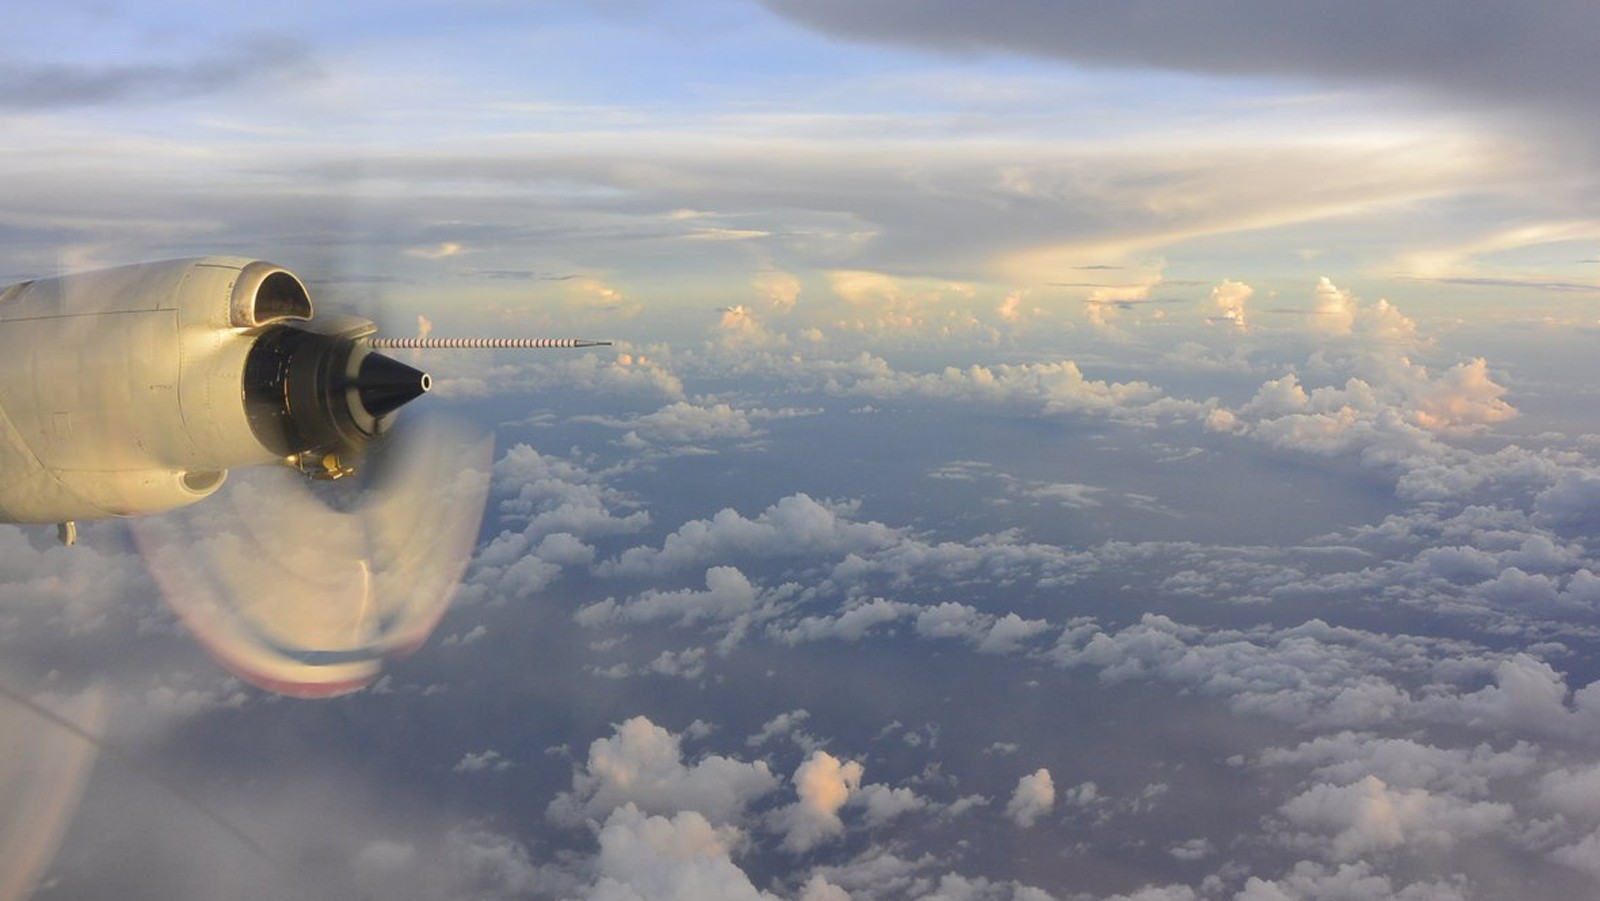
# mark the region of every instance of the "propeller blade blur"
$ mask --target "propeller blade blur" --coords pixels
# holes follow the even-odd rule
[[[378,678],[384,659],[415,651],[436,627],[454,594],[475,544],[488,487],[493,442],[431,419],[404,423],[380,452],[383,470],[347,509],[336,509],[316,494],[342,486],[315,486],[289,467],[258,468],[234,473],[213,502],[131,522],[134,535],[166,600],[210,653],[241,679],[272,692],[305,698],[330,697],[359,690]]]
[[[106,691],[97,685],[72,696],[44,700],[19,696],[0,706],[0,901],[21,901],[31,896],[38,880],[51,863],[87,781],[97,750],[92,734],[103,726],[107,714]]]

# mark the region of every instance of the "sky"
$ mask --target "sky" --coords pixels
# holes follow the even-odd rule
[[[89,2],[0,11],[11,46],[0,72],[0,283],[146,260],[224,253],[267,259],[296,271],[323,307],[363,310],[392,334],[576,336],[617,342],[588,351],[438,353],[424,360],[438,387],[403,415],[461,417],[495,438],[488,502],[459,593],[434,636],[365,692],[315,703],[276,698],[237,682],[205,655],[161,598],[171,554],[125,522],[86,523],[73,549],[40,527],[0,526],[0,664],[14,698],[0,713],[0,898],[785,899],[792,901],[1260,901],[1566,899],[1600,896],[1600,364],[1590,348],[1600,330],[1600,136],[1591,120],[1600,14],[1591,4],[1205,2],[1188,4],[911,0],[284,3],[271,6]],[[247,500],[252,475],[235,472],[223,492]]]

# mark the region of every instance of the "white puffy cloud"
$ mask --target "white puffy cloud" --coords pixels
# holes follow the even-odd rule
[[[851,895],[843,889],[828,882],[824,876],[819,873],[811,876],[803,887],[798,901],[851,901]]]
[[[919,610],[914,621],[915,630],[918,635],[931,638],[957,638],[970,642],[980,653],[1003,654],[1019,651],[1027,640],[1051,630],[1049,623],[1043,620],[1026,620],[1014,613],[999,617],[984,613],[969,605],[953,602],[944,602]]]
[[[599,566],[602,574],[633,575],[663,574],[702,562],[720,562],[736,556],[763,557],[807,557],[820,554],[840,554],[871,551],[893,543],[901,536],[897,530],[876,522],[860,523],[848,519],[851,506],[828,502],[820,502],[801,492],[779,500],[752,520],[727,507],[708,520],[689,521],[667,537],[660,548],[636,547]]]
[[[148,615],[161,609],[152,603],[158,596],[138,555],[121,550],[118,542],[101,542],[98,535],[112,527],[84,523],[78,546],[67,548],[53,542],[37,547],[29,539],[29,527],[0,523],[0,637],[0,641],[38,638],[46,629],[74,636],[91,636],[116,626],[119,615]]]
[[[676,401],[651,413],[622,418],[596,416],[582,418],[628,432],[624,443],[643,445],[653,442],[675,444],[746,439],[758,435],[749,411],[736,408],[724,402],[702,405],[685,401]]]
[[[845,827],[838,813],[859,788],[864,770],[860,762],[843,761],[818,748],[797,769],[793,778],[798,799],[794,804],[774,812],[771,818],[772,825],[783,834],[782,846],[791,853],[803,854],[841,835]]]
[[[1006,808],[1006,813],[1018,827],[1031,828],[1040,818],[1053,811],[1056,801],[1056,790],[1049,770],[1041,767],[1033,773],[1020,777]]]
[[[1215,854],[1216,850],[1215,846],[1208,838],[1198,837],[1170,845],[1166,851],[1176,859],[1187,861],[1195,861],[1202,860]]]
[[[830,639],[846,641],[858,641],[879,627],[916,615],[922,608],[917,605],[876,597],[869,600],[847,600],[837,613],[822,615],[808,615],[790,624],[774,624],[768,628],[773,639],[791,645],[803,642]]]
[[[1269,880],[1256,876],[1248,877],[1242,890],[1234,896],[1233,901],[1362,901],[1384,899],[1399,901],[1466,901],[1470,896],[1465,880],[1448,878],[1404,884],[1398,887],[1390,877],[1375,872],[1372,863],[1362,861],[1330,867],[1311,861],[1302,861],[1294,865],[1290,873],[1276,880]]]
[[[465,577],[464,598],[489,596],[532,597],[558,579],[564,567],[590,565],[596,551],[583,539],[621,534],[645,529],[651,518],[633,500],[607,485],[605,477],[591,472],[579,462],[543,454],[525,443],[512,446],[495,464],[493,490],[502,518],[520,523],[520,528],[503,530],[480,546]]]
[[[557,532],[544,535],[532,551],[532,555],[547,563],[559,566],[584,566],[592,563],[595,556],[595,548],[568,532]]]
[[[1406,635],[1392,636],[1328,625],[1316,620],[1285,629],[1207,630],[1148,613],[1137,623],[1111,634],[1087,625],[1068,631],[1051,654],[1060,666],[1094,666],[1108,684],[1136,678],[1163,681],[1224,699],[1234,710],[1306,725],[1370,727],[1384,722],[1448,723],[1521,735],[1568,737],[1593,736],[1600,727],[1600,682],[1570,690],[1564,677],[1546,662],[1521,653],[1502,658],[1453,640]],[[1456,686],[1486,678],[1491,683],[1470,692]],[[1425,693],[1411,689],[1411,681],[1434,678]]]
[[[1554,483],[1539,493],[1534,502],[1534,511],[1543,519],[1564,530],[1585,531],[1600,525],[1600,472],[1586,469],[1563,472]]]
[[[1538,799],[1545,806],[1581,823],[1600,823],[1600,764],[1592,764],[1575,768],[1560,768],[1546,773],[1538,780]]]
[[[612,811],[599,831],[599,853],[596,859],[597,878],[583,897],[589,901],[777,901],[776,896],[758,890],[732,859],[733,850],[740,844],[741,834],[729,827],[716,827],[697,811],[683,811],[670,816],[648,815],[631,803]]]
[[[1103,901],[1197,901],[1201,897],[1193,888],[1183,885],[1168,885],[1164,886],[1150,885],[1126,894],[1119,894],[1106,897]]]
[[[969,302],[975,292],[971,285],[935,279],[897,276],[876,271],[840,269],[828,272],[828,278],[833,294],[841,303],[828,310],[830,328],[836,332],[884,338],[910,334],[933,334],[945,338],[961,336],[970,341],[993,342],[999,333],[976,315]]]
[[[1409,343],[1415,340],[1417,331],[1416,323],[1401,313],[1384,298],[1370,306],[1364,304],[1354,294],[1339,288],[1327,277],[1322,277],[1313,290],[1313,309],[1310,323],[1313,330],[1330,335],[1348,335],[1358,332],[1363,338],[1382,342]]]
[[[680,737],[638,715],[616,726],[614,736],[597,739],[591,744],[586,765],[573,774],[572,791],[560,794],[549,806],[549,815],[560,823],[575,824],[584,820],[603,821],[615,809],[632,804],[645,813],[698,812],[716,824],[732,823],[752,801],[777,787],[778,781],[762,760],[748,763],[712,754],[690,765],[683,761]]]
[[[1210,296],[1215,316],[1218,320],[1229,323],[1239,329],[1247,329],[1246,304],[1254,293],[1254,289],[1247,284],[1229,279],[1225,279],[1212,289]]]
[[[1045,415],[1098,414],[1117,419],[1146,420],[1159,415],[1204,415],[1204,405],[1167,398],[1157,387],[1144,382],[1112,382],[1087,379],[1075,361],[1063,360],[1055,362],[989,366],[973,365],[965,369],[950,367],[939,373],[918,374],[899,372],[885,367],[847,387],[850,394],[879,398],[912,396],[980,404],[1011,404],[1033,409]]]
[[[1347,731],[1313,738],[1292,748],[1269,748],[1260,753],[1259,762],[1262,766],[1305,768],[1311,779],[1338,784],[1352,784],[1369,775],[1382,779],[1386,785],[1397,788],[1423,788],[1468,797],[1485,797],[1499,780],[1518,779],[1535,770],[1539,763],[1539,747],[1522,741],[1501,752],[1484,742],[1472,747],[1443,747],[1406,738],[1393,738]],[[1594,783],[1600,793],[1600,779]]]
[[[503,772],[510,769],[513,765],[511,761],[507,759],[497,751],[489,749],[482,752],[468,752],[452,767],[452,772],[460,773]]]
[[[468,897],[500,898],[552,895],[570,896],[580,882],[555,865],[535,863],[527,848],[516,839],[477,827],[456,826],[439,833],[423,833],[401,838],[380,838],[367,841],[351,852],[349,868],[354,882],[365,894],[404,901],[423,901],[445,897]],[[340,823],[342,827],[357,835],[367,832],[364,824]],[[238,892],[239,883],[222,890]],[[329,849],[324,846],[320,856],[329,856]]]
[[[1493,683],[1467,695],[1437,699],[1428,707],[1439,715],[1455,717],[1481,727],[1530,733],[1546,736],[1594,736],[1600,729],[1600,681],[1571,691],[1564,676],[1547,663],[1523,652],[1496,664],[1493,671]]]
[[[1466,428],[1491,424],[1515,418],[1517,411],[1503,399],[1506,389],[1491,379],[1486,360],[1481,357],[1453,366],[1440,377],[1417,391],[1410,415],[1419,426],[1436,431]]]
[[[802,293],[801,281],[791,273],[775,269],[768,268],[758,271],[752,279],[752,286],[773,311],[780,313],[787,313],[794,309]]]
[[[980,653],[1002,654],[1013,653],[1021,649],[1024,643],[1028,640],[1052,630],[1052,626],[1047,621],[1040,619],[1024,619],[1013,612],[998,618],[977,643],[976,648]]]
[[[861,787],[850,799],[849,804],[865,807],[864,817],[867,827],[881,826],[902,815],[927,808],[929,802],[909,788],[901,787],[891,787],[880,784],[868,784]]]
[[[1586,873],[1596,881],[1600,881],[1600,830],[1588,834],[1578,841],[1555,849],[1548,854],[1549,859]]]
[[[793,738],[803,746],[815,740],[804,732],[802,727],[810,718],[811,714],[805,709],[801,708],[778,714],[767,721],[758,732],[748,737],[745,744],[749,747],[759,747],[777,738],[788,736]]]
[[[1292,825],[1330,839],[1329,854],[1334,861],[1352,861],[1374,852],[1390,850],[1403,845],[1449,848],[1457,841],[1496,831],[1515,817],[1511,805],[1495,802],[1469,802],[1417,788],[1409,789],[1393,788],[1377,777],[1370,775],[1347,785],[1317,784],[1283,804],[1279,810]]]
[[[1273,633],[1208,632],[1159,615],[1145,614],[1138,623],[1110,634],[1088,626],[1067,633],[1053,653],[1058,663],[1065,666],[1095,666],[1104,682],[1116,682],[1129,679],[1160,679],[1226,698],[1236,709],[1298,721],[1318,715],[1364,675],[1391,666],[1384,658],[1382,637],[1328,626],[1318,621]],[[1399,651],[1410,657],[1410,648]]]
[[[953,602],[943,602],[923,609],[918,614],[915,621],[916,632],[921,636],[935,638],[961,638],[976,642],[989,632],[994,617],[982,613],[970,605]]]
[[[1505,398],[1506,389],[1493,380],[1482,357],[1458,363],[1439,373],[1402,356],[1363,352],[1337,363],[1327,358],[1313,359],[1343,377],[1343,383],[1307,389],[1298,374],[1290,373],[1262,384],[1251,399],[1234,410],[1214,409],[1205,421],[1211,430],[1244,435],[1283,450],[1326,456],[1355,455],[1365,466],[1395,480],[1395,494],[1403,500],[1459,499],[1491,482],[1530,481],[1540,486],[1556,468],[1548,458],[1513,446],[1491,454],[1476,454],[1448,445],[1443,439],[1480,430],[1520,415]]]
[[[1350,334],[1354,325],[1356,308],[1359,302],[1354,296],[1338,288],[1326,277],[1322,277],[1316,286],[1313,295],[1312,326],[1315,330],[1337,335]]]
[[[648,514],[638,510],[619,517],[613,510],[633,506],[628,497],[606,485],[604,477],[591,472],[580,462],[544,454],[523,442],[510,447],[494,466],[494,496],[498,498],[498,510],[504,516],[526,521],[524,533],[529,539],[562,531],[579,537],[629,533],[643,528],[649,521]]]
[[[574,619],[583,625],[592,626],[611,621],[642,623],[666,620],[679,625],[688,625],[707,620],[724,621],[750,614],[761,604],[782,596],[784,592],[762,592],[735,566],[716,566],[706,570],[704,591],[689,589],[674,591],[647,590],[632,600],[621,604],[609,599],[586,606],[574,614]]]
[[[1096,783],[1092,781],[1086,781],[1070,788],[1064,794],[1065,802],[1075,807],[1084,808],[1091,807],[1104,800]]]

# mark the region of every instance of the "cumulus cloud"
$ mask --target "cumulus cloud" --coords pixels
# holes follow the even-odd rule
[[[721,315],[717,324],[718,336],[721,344],[728,349],[780,346],[788,343],[788,337],[769,330],[755,314],[740,304],[720,309]]]
[[[641,623],[666,620],[682,626],[704,621],[725,621],[756,613],[759,606],[773,603],[792,593],[796,586],[790,586],[774,591],[761,591],[735,566],[716,566],[706,571],[704,592],[691,589],[676,591],[647,590],[634,599],[620,604],[609,598],[582,608],[573,616],[581,625],[594,626],[613,621]]]
[[[582,462],[541,453],[529,445],[520,443],[510,448],[495,464],[493,490],[499,512],[506,517],[525,521],[521,537],[528,539],[541,538],[551,533],[564,532],[577,537],[623,534],[640,530],[650,521],[647,512],[627,509],[637,505],[624,494],[607,486],[605,476],[589,471]]]
[[[1409,345],[1417,340],[1417,326],[1415,321],[1404,315],[1385,298],[1371,305],[1365,304],[1354,294],[1337,286],[1327,276],[1320,278],[1313,290],[1312,307],[1309,323],[1312,330],[1325,335],[1344,336],[1356,334],[1367,341]]]
[[[1513,418],[1517,411],[1503,398],[1507,390],[1490,378],[1486,361],[1480,357],[1453,367],[1418,394],[1412,415],[1419,426],[1432,430],[1446,430],[1493,424]]]
[[[956,638],[969,641],[979,652],[997,654],[1013,653],[1021,649],[1026,641],[1052,629],[1046,620],[1026,620],[1014,613],[999,617],[984,613],[969,605],[953,602],[943,602],[918,610],[913,626],[918,635],[931,638]]]
[[[778,714],[764,723],[760,730],[746,739],[747,747],[759,747],[777,738],[784,737],[797,737],[803,745],[813,739],[803,731],[802,726],[809,720],[811,715],[808,710],[801,708]]]
[[[513,765],[511,761],[507,759],[497,751],[489,749],[482,752],[468,752],[452,767],[452,772],[460,773],[503,772],[510,769]]]
[[[1449,849],[1456,841],[1490,833],[1511,821],[1515,813],[1510,805],[1496,802],[1464,802],[1451,796],[1435,794],[1425,789],[1397,789],[1370,775],[1348,785],[1318,784],[1286,802],[1279,810],[1291,824],[1330,839],[1329,853],[1334,861],[1349,861],[1406,844]]]
[[[1543,805],[1577,821],[1584,824],[1600,823],[1600,763],[1573,768],[1559,768],[1546,773],[1538,780],[1538,797]]]
[[[976,646],[978,652],[996,654],[1013,653],[1021,649],[1028,640],[1054,629],[1047,621],[1040,619],[1024,619],[1013,612],[996,619],[988,631],[978,642]]]
[[[1533,509],[1542,519],[1565,531],[1574,532],[1591,531],[1600,525],[1600,472],[1585,469],[1562,472],[1554,483],[1540,492],[1535,499]]]
[[[603,821],[614,811],[628,804],[645,813],[669,814],[694,810],[712,823],[732,824],[751,802],[777,787],[778,781],[762,760],[748,763],[712,754],[690,765],[683,760],[680,737],[638,715],[616,726],[612,737],[597,739],[591,744],[586,765],[574,773],[571,791],[560,794],[550,805],[548,813],[557,822],[574,825],[586,820]]]
[[[923,608],[911,603],[891,601],[881,597],[868,599],[848,600],[836,613],[821,615],[809,615],[787,624],[772,623],[768,631],[775,640],[791,645],[809,641],[832,639],[851,642],[858,641],[879,628],[917,614]]]
[[[1591,683],[1574,691],[1570,689],[1564,676],[1547,663],[1524,653],[1518,653],[1494,666],[1493,683],[1477,691],[1456,697],[1431,699],[1430,709],[1465,719],[1473,724],[1496,729],[1525,731],[1545,736],[1590,736],[1600,733],[1600,682]]]
[[[628,496],[608,486],[604,475],[592,473],[578,461],[546,455],[523,443],[510,448],[494,466],[492,498],[498,498],[497,506],[504,519],[518,523],[520,528],[503,530],[478,549],[466,574],[463,598],[535,596],[557,579],[565,567],[586,566],[592,562],[596,551],[583,539],[634,532],[646,528],[651,518]]]
[[[669,901],[777,901],[777,897],[759,890],[732,859],[733,850],[740,845],[741,834],[729,827],[716,827],[698,812],[690,810],[667,816],[647,814],[631,803],[612,811],[599,831],[600,850],[596,862],[597,878],[584,897],[590,901],[642,901],[646,899]]]
[[[1225,279],[1211,290],[1210,298],[1216,320],[1230,324],[1239,329],[1247,329],[1246,305],[1254,293],[1254,289],[1246,283]]]
[[[945,602],[922,609],[916,617],[916,630],[919,635],[937,638],[964,638],[975,641],[988,632],[993,618],[982,613],[972,606],[955,602]]]
[[[1109,896],[1103,901],[1197,901],[1200,897],[1192,887],[1174,884],[1163,886],[1152,885],[1141,888],[1130,893]]]
[[[1317,331],[1337,335],[1347,335],[1353,330],[1359,301],[1352,295],[1334,285],[1328,277],[1322,277],[1313,291],[1312,327]]]
[[[813,751],[795,772],[793,779],[798,799],[794,804],[774,812],[771,819],[775,829],[783,834],[782,846],[792,853],[803,854],[843,834],[844,826],[838,812],[859,788],[864,769],[860,763],[853,761],[842,761],[825,751],[819,749]]]
[[[884,367],[848,386],[849,393],[877,398],[887,398],[909,395],[968,403],[1017,405],[1049,415],[1098,414],[1120,419],[1142,419],[1163,415],[1203,415],[1204,405],[1167,398],[1159,388],[1144,382],[1112,382],[1088,379],[1074,361],[1066,360],[1051,363],[1007,364],[992,366],[949,367],[938,373],[919,374],[900,372]]]
[[[1284,450],[1328,456],[1354,454],[1367,466],[1395,479],[1396,493],[1410,500],[1427,495],[1459,496],[1494,478],[1516,475],[1530,467],[1529,455],[1514,447],[1489,455],[1470,454],[1444,443],[1443,439],[1484,429],[1517,416],[1519,412],[1505,399],[1506,389],[1492,379],[1482,357],[1457,364],[1438,374],[1404,356],[1359,356],[1361,375],[1346,377],[1341,385],[1326,385],[1308,390],[1294,372],[1262,384],[1250,400],[1225,415],[1215,414],[1206,420],[1212,430],[1242,434]]]
[[[1269,880],[1256,876],[1247,877],[1243,890],[1234,896],[1233,901],[1342,901],[1346,899],[1399,899],[1403,901],[1465,901],[1471,896],[1463,880],[1449,878],[1397,884],[1391,877],[1376,872],[1370,862],[1343,863],[1333,867],[1310,861],[1303,861],[1294,865],[1290,873],[1278,879]]]
[[[1006,814],[1020,828],[1029,828],[1054,809],[1056,798],[1056,791],[1051,774],[1046,768],[1040,768],[1033,773],[1021,777],[1006,808]]]
[[[863,785],[850,799],[849,803],[864,806],[864,817],[867,827],[879,827],[905,814],[926,809],[928,802],[908,787],[891,787],[879,784]]]
[[[1167,682],[1224,699],[1235,710],[1294,722],[1336,727],[1398,721],[1425,723],[1446,722],[1542,735],[1575,736],[1592,734],[1600,722],[1600,682],[1569,692],[1565,679],[1548,664],[1523,653],[1501,658],[1452,640],[1411,635],[1390,636],[1329,625],[1318,620],[1279,630],[1206,630],[1147,613],[1139,623],[1110,634],[1091,624],[1067,631],[1051,654],[1061,666],[1095,666],[1106,683],[1135,679]],[[1424,694],[1406,685],[1419,674],[1436,670],[1440,683]],[[1486,678],[1492,683],[1475,690],[1444,690],[1446,685],[1467,683]]]
[[[899,532],[877,522],[860,523],[849,520],[850,505],[818,501],[801,492],[781,499],[751,520],[730,508],[721,510],[709,520],[693,520],[666,537],[660,549],[644,547],[629,549],[617,559],[600,565],[601,573],[624,575],[664,574],[700,562],[725,560],[735,556],[766,557],[791,557],[873,550],[895,541]]]
[[[758,271],[752,280],[752,285],[760,297],[765,300],[772,310],[779,313],[787,313],[794,309],[801,295],[802,288],[800,280],[794,274],[771,268]]]
[[[1312,779],[1340,785],[1354,784],[1369,774],[1382,780],[1388,787],[1429,789],[1469,798],[1484,798],[1498,781],[1523,778],[1539,766],[1539,746],[1520,740],[1504,752],[1484,742],[1471,747],[1443,747],[1406,738],[1392,738],[1347,730],[1306,741],[1292,748],[1268,748],[1260,754],[1259,762],[1261,766],[1303,768]],[[1549,784],[1558,784],[1560,779],[1552,779]]]
[[[1555,849],[1549,853],[1549,859],[1585,873],[1595,880],[1600,881],[1600,830],[1589,834],[1578,841]]]
[[[685,443],[749,438],[757,433],[748,414],[725,403],[704,406],[678,401],[649,414],[626,418],[592,417],[593,421],[627,431],[629,436],[624,440],[634,443],[650,442]]]

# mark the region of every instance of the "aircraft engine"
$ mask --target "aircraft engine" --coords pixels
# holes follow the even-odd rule
[[[310,295],[296,275],[271,263],[231,257],[207,257],[136,265],[28,282],[0,289],[0,472],[0,521],[59,522],[151,513],[193,503],[215,492],[231,468],[284,460],[321,479],[349,474],[351,461],[387,431],[389,414],[430,388],[429,376],[372,350],[365,340],[375,329],[370,321],[346,317],[315,319]]]

